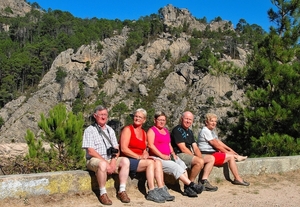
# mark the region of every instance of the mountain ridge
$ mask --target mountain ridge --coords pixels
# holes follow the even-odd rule
[[[145,99],[152,95],[156,94],[150,108],[146,108],[147,111],[162,110],[166,112],[170,120],[169,127],[175,126],[181,113],[188,108],[195,113],[195,121],[193,128],[196,134],[202,124],[202,116],[209,111],[216,113],[220,118],[225,117],[228,111],[232,111],[232,101],[242,103],[244,94],[242,89],[226,74],[215,76],[207,72],[195,71],[194,63],[199,59],[190,52],[191,46],[189,42],[191,35],[182,32],[178,37],[172,36],[167,30],[162,34],[144,46],[140,46],[132,55],[124,60],[124,67],[113,71],[111,77],[106,80],[102,87],[98,82],[98,71],[108,73],[118,59],[119,50],[125,46],[130,30],[124,27],[120,35],[105,39],[100,44],[104,46],[101,52],[97,49],[97,42],[79,47],[76,51],[71,48],[60,53],[53,62],[50,69],[39,83],[37,91],[33,93],[28,97],[22,96],[6,104],[0,111],[0,115],[6,123],[0,129],[1,134],[0,143],[23,142],[27,129],[32,130],[36,135],[40,133],[37,123],[40,119],[40,113],[47,114],[52,107],[61,102],[65,103],[68,110],[71,110],[82,86],[84,93],[84,103],[89,104],[97,101],[102,93],[106,95],[102,99],[106,102],[109,109],[122,102],[130,109],[129,113],[137,107],[135,103],[137,99]],[[181,27],[188,23],[190,30],[204,31],[208,28],[212,31],[234,31],[233,25],[230,25],[228,21],[221,21],[205,24],[198,21],[185,9],[179,9],[171,5],[167,5],[161,11],[164,17],[163,21],[166,28]],[[247,55],[251,52],[247,49],[237,47],[238,59],[233,59],[224,53],[219,61],[225,65],[228,62],[239,68],[245,67]],[[59,83],[55,80],[58,68],[63,68],[67,74],[63,81]],[[126,114],[113,114],[111,119],[119,119],[123,125]],[[181,58],[188,55],[191,60],[181,63],[175,63]],[[170,51],[171,59],[167,61],[165,51]],[[85,111],[86,118],[91,113],[91,109]],[[202,39],[204,45],[208,40]],[[89,63],[89,68],[85,67]],[[151,120],[152,116],[147,118]],[[152,87],[159,86],[159,88]]]

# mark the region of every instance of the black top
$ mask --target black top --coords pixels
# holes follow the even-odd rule
[[[195,143],[194,135],[193,134],[192,130],[188,129],[187,130],[182,127],[181,125],[176,125],[178,126],[174,127],[171,133],[171,144],[176,154],[181,153],[181,151],[177,145],[179,143],[180,143],[184,142],[187,148],[191,150],[193,152],[191,149],[193,143]]]

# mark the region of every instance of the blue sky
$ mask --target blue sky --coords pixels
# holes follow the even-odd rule
[[[156,14],[160,8],[170,4],[178,8],[184,8],[189,10],[192,15],[197,18],[207,17],[208,22],[219,16],[224,20],[232,21],[234,28],[241,18],[245,19],[250,24],[255,24],[259,25],[268,32],[271,25],[268,18],[267,11],[273,6],[270,0],[157,0],[147,1],[139,0],[141,1],[133,0],[83,0],[26,0],[31,3],[35,2],[38,3],[41,7],[47,11],[50,7],[53,10],[69,11],[73,16],[81,18],[91,18],[118,19],[122,21],[126,19],[133,20],[137,20],[142,16],[146,16],[154,13]]]

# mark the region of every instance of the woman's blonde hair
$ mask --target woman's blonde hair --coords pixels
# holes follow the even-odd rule
[[[141,112],[144,116],[144,118],[147,118],[147,111],[145,109],[141,108],[137,109],[134,113],[134,115],[139,112]]]
[[[216,118],[217,120],[217,115],[213,113],[207,113],[204,118],[205,118],[204,122],[206,123],[206,122],[211,120],[212,118]]]

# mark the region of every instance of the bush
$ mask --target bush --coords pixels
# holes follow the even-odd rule
[[[8,168],[11,174],[18,173],[33,173],[44,172],[59,171],[83,169],[85,168],[85,159],[84,157],[85,153],[82,149],[82,139],[84,120],[82,114],[75,115],[71,112],[67,112],[65,105],[59,104],[49,111],[49,117],[45,118],[44,114],[41,114],[41,120],[38,125],[43,132],[41,134],[41,138],[36,138],[32,131],[28,130],[25,139],[28,145],[28,153],[25,158],[18,157],[14,162],[14,169]],[[45,144],[49,145],[49,148],[45,148]]]
[[[67,75],[67,74],[64,68],[62,67],[58,67],[57,70],[56,75],[56,79],[55,79],[58,83],[62,81]]]

